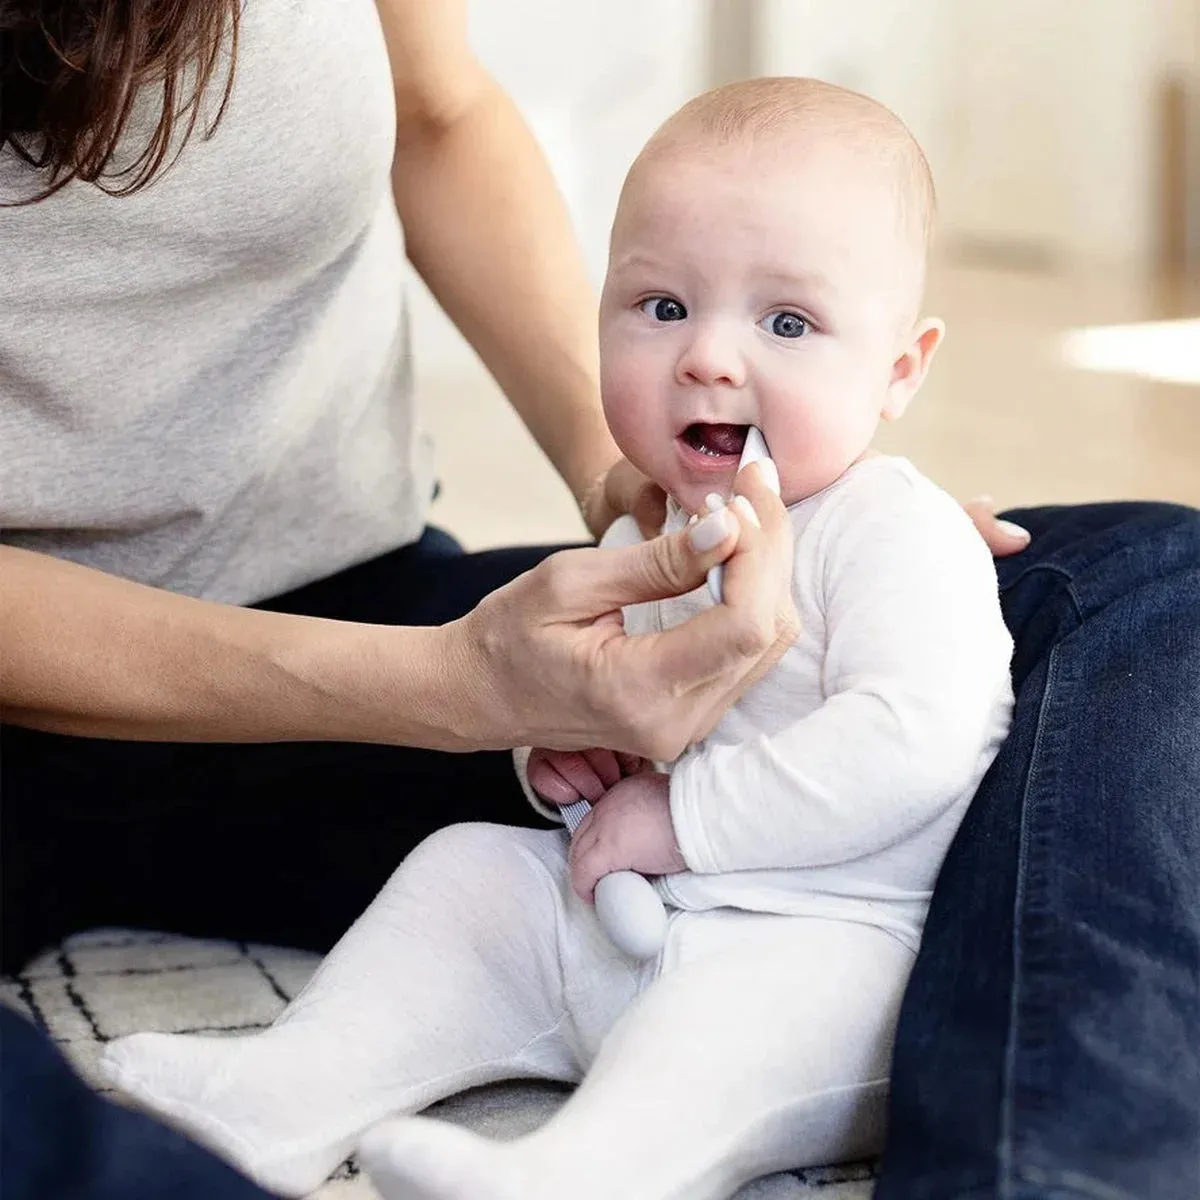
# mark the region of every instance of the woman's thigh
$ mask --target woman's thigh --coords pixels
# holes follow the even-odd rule
[[[897,1034],[890,1137],[878,1197],[1106,1195],[1200,1196],[1200,1055],[1195,1031],[1200,1027],[1196,966],[1200,958],[1200,544],[1200,512],[1178,506],[1142,502],[1028,510],[1010,514],[1034,533],[1030,550],[998,563],[1004,610],[1016,642],[1013,671],[1017,700],[1011,732],[974,799],[942,870]]]
[[[268,941],[326,950],[365,906],[408,850],[438,827],[462,820],[544,825],[523,799],[507,753],[450,754],[414,749],[338,743],[216,744],[142,743],[60,736],[4,726],[0,730],[0,785],[3,795],[3,929],[0,941],[4,970],[12,970],[47,943],[80,929],[105,924],[158,928],[196,935]],[[526,547],[466,554],[446,535],[431,529],[418,543],[267,602],[261,608],[331,618],[395,624],[435,624],[458,618],[489,593],[546,557],[551,548]]]

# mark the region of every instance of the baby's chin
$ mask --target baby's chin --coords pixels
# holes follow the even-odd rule
[[[677,480],[665,488],[680,507],[690,515],[702,514],[708,511],[706,501],[708,495],[715,493],[727,500],[731,497],[736,471],[730,470],[728,479],[714,479],[706,484],[700,484],[690,481]]]

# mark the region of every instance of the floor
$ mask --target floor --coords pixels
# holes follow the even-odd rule
[[[946,319],[949,334],[927,383],[905,419],[881,432],[878,447],[907,457],[959,499],[990,493],[1001,506],[1138,498],[1172,500],[1200,506],[1200,386],[1077,369],[1065,363],[1062,338],[1076,328],[1200,316],[1200,280],[1131,279],[1101,272],[1060,276],[945,264],[932,271],[927,310]],[[420,380],[424,422],[436,438],[442,491],[432,519],[455,532],[472,549],[499,544],[571,541],[584,535],[569,495],[481,368]]]

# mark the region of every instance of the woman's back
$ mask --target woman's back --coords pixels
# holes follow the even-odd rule
[[[420,532],[432,481],[431,457],[415,431],[403,293],[403,240],[390,188],[395,116],[386,51],[372,0],[251,0],[244,8],[232,95],[211,141],[198,132],[220,103],[224,61],[206,96],[201,122],[178,161],[146,188],[117,199],[78,181],[36,204],[0,209],[0,539],[185,593],[225,601],[250,603],[412,540]],[[7,202],[35,194],[42,179],[8,149],[0,155],[0,195]],[[145,119],[132,126],[128,146],[140,153],[158,106],[147,96]]]

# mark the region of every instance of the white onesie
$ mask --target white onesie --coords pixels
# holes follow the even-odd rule
[[[993,560],[963,508],[901,458],[877,456],[853,467],[829,487],[788,509],[796,540],[793,593],[801,624],[800,636],[775,668],[724,716],[714,731],[670,766],[672,822],[689,871],[657,880],[664,902],[692,912],[729,906],[753,912],[827,917],[864,922],[890,931],[915,950],[936,876],[963,814],[1008,729],[1012,703],[1009,664],[1013,645],[1000,613]],[[625,608],[624,629],[633,634],[664,630],[685,621],[713,603],[705,587],[683,597]],[[606,534],[602,546],[633,545],[642,539],[633,518],[623,517]],[[528,797],[541,813],[557,820],[557,809],[533,795],[525,779],[528,750],[517,751],[517,766]],[[672,504],[667,528],[681,528],[687,516]]]
[[[264,1033],[236,1039],[141,1033],[112,1044],[103,1062],[110,1079],[137,1102],[192,1133],[269,1188],[294,1196],[313,1189],[355,1145],[385,1200],[725,1200],[740,1184],[770,1171],[859,1157],[880,1150],[893,1031],[935,877],[964,810],[1006,731],[1011,705],[1008,640],[987,549],[960,507],[901,459],[871,458],[789,512],[796,534],[795,595],[803,630],[780,664],[671,768],[671,810],[688,871],[657,881],[671,914],[660,960],[635,964],[614,948],[568,882],[565,833],[468,824],[443,829],[413,851],[275,1024]],[[412,1113],[463,1088],[515,1076],[583,1083],[541,1130],[503,1145]],[[626,611],[629,632],[674,625],[711,600],[702,592]],[[631,522],[620,522],[605,544],[637,536]]]

